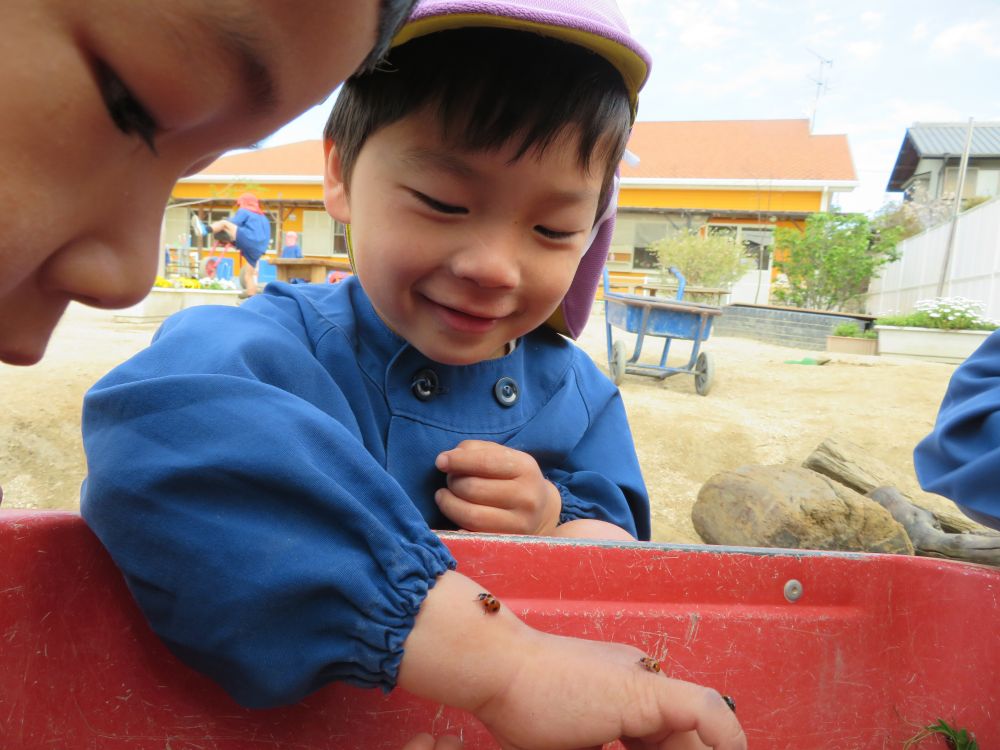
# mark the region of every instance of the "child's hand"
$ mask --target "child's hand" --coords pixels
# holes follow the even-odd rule
[[[535,459],[526,453],[488,441],[466,440],[453,449],[439,454],[435,463],[437,469],[448,474],[448,487],[437,491],[435,499],[443,514],[461,528],[472,531],[500,533],[539,535],[551,534],[558,524],[562,505],[558,488],[543,476]]]
[[[571,748],[596,746],[620,738],[627,748],[656,748],[660,750],[692,750],[706,747],[744,750],[747,742],[733,712],[716,691],[668,677],[661,672],[647,671],[639,661],[646,655],[631,646],[569,638],[537,633],[539,650],[525,652],[514,680],[475,713],[505,748]],[[545,706],[544,718],[538,721],[539,706]]]
[[[429,699],[468,710],[479,718],[504,749],[559,750],[596,747],[620,738],[629,750],[702,750],[746,750],[746,739],[733,712],[716,691],[671,678],[641,660],[651,655],[631,646],[564,637],[533,630],[520,621],[501,601],[499,610],[486,610],[480,598],[483,587],[451,570],[440,577],[424,603],[405,645],[399,676],[400,687]]]

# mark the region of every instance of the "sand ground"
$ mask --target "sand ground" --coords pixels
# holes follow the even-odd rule
[[[654,540],[698,543],[690,518],[691,507],[701,484],[716,472],[752,463],[800,462],[827,436],[855,443],[877,458],[912,477],[912,447],[929,431],[954,366],[915,361],[837,354],[824,366],[785,364],[817,353],[763,344],[745,339],[713,337],[704,346],[714,357],[716,376],[712,391],[706,398],[695,394],[692,376],[678,375],[663,380],[627,374],[621,386],[653,506]],[[147,344],[156,326],[114,323],[110,313],[73,305],[57,330],[43,363],[26,369],[0,365],[0,484],[4,492],[3,507],[76,508],[85,465],[79,433],[81,400],[87,388],[108,370]],[[607,370],[604,317],[599,305],[579,343]],[[690,344],[675,341],[670,364],[686,365]],[[658,360],[660,340],[649,340],[643,351],[643,360]],[[904,491],[917,489],[913,478]]]

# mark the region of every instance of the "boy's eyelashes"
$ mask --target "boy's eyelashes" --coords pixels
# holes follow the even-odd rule
[[[156,154],[155,137],[159,129],[158,124],[145,108],[111,69],[101,61],[95,61],[95,68],[98,87],[106,108],[114,124],[122,133],[139,137],[155,155]]]
[[[418,191],[411,190],[411,193],[420,201],[430,208],[438,212],[448,214],[468,214],[469,210],[464,207],[447,204],[430,197]]]
[[[578,233],[574,231],[563,231],[553,230],[540,225],[535,225],[534,230],[548,239],[555,240],[565,240],[571,238]]]

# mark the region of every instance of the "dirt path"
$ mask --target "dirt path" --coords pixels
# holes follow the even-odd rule
[[[749,463],[800,462],[827,436],[856,443],[889,465],[912,472],[912,446],[929,431],[953,367],[947,365],[834,354],[831,362],[823,367],[784,364],[788,361],[816,354],[734,338],[713,338],[706,344],[716,360],[716,383],[709,397],[696,396],[691,376],[679,375],[662,381],[640,376],[626,376],[622,390],[653,504],[654,538],[660,541],[699,542],[690,521],[690,510],[700,485],[715,472]],[[44,362],[28,369],[0,365],[0,481],[4,491],[3,507],[76,508],[85,468],[79,436],[80,403],[87,388],[110,368],[147,344],[156,327],[114,324],[109,313],[74,306],[57,331]],[[598,312],[579,343],[606,369],[604,320]],[[686,362],[688,348],[680,343],[670,361]],[[647,345],[643,359],[655,359],[659,349]]]

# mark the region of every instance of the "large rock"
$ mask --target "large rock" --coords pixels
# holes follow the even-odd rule
[[[914,549],[903,527],[879,504],[842,485],[812,471],[797,466],[747,466],[717,474],[702,486],[692,512],[693,525],[705,542],[712,544],[913,554]]]

